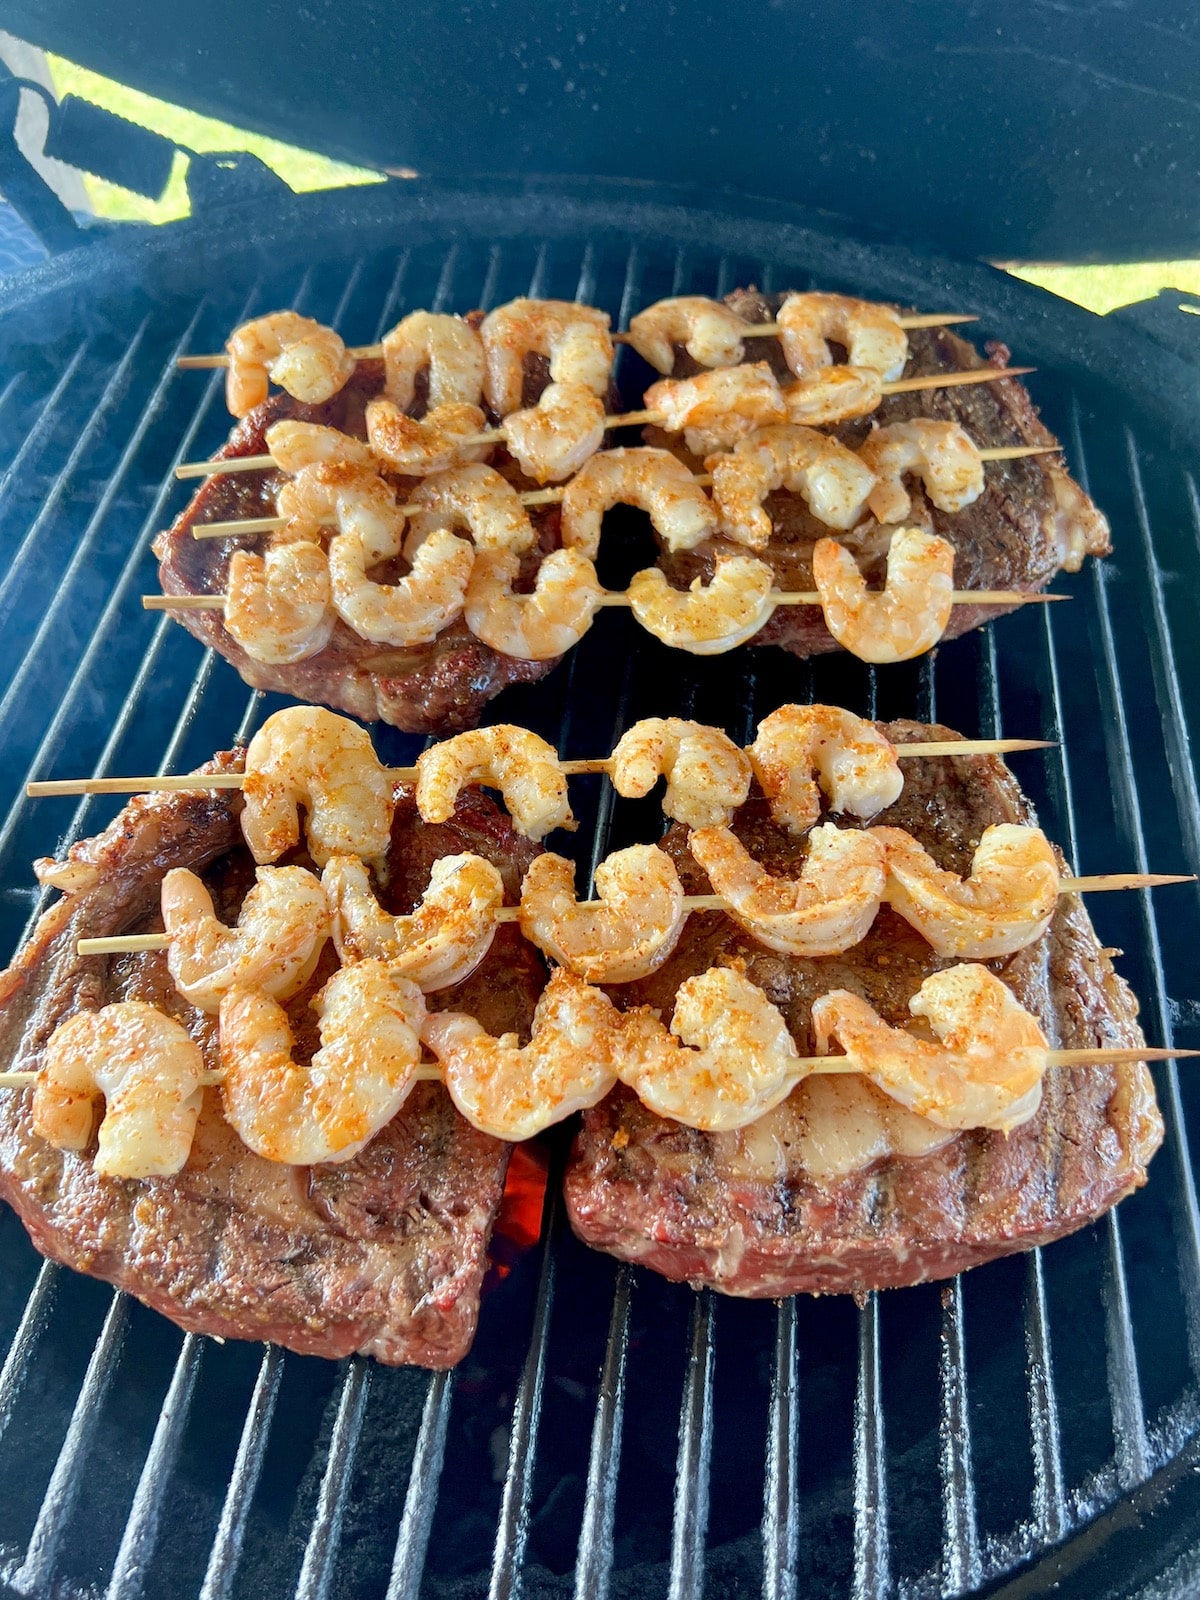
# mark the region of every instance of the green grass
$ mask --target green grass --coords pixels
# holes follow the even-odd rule
[[[246,151],[257,155],[297,191],[383,181],[383,173],[355,167],[172,105],[55,56],[47,57],[57,95],[74,94],[197,151]],[[1013,274],[1098,313],[1154,295],[1163,286],[1200,292],[1200,261],[1180,261],[1090,266],[1008,265]],[[188,157],[177,155],[166,191],[160,201],[147,200],[97,178],[85,175],[86,190],[97,214],[109,218],[159,223],[188,215],[189,207],[185,178]]]

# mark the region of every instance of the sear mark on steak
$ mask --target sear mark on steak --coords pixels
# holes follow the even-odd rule
[[[984,1130],[960,1134],[929,1155],[887,1158],[851,1174],[814,1180],[788,1147],[789,1119],[802,1114],[802,1086],[774,1114],[778,1135],[764,1161],[740,1160],[737,1136],[705,1134],[657,1117],[624,1089],[585,1114],[564,1182],[568,1210],[575,1232],[587,1243],[675,1278],[737,1295],[771,1297],[798,1292],[862,1292],[943,1278],[1006,1253],[1045,1243],[1092,1221],[1145,1180],[1145,1167],[1161,1140],[1162,1128],[1148,1071],[1141,1065],[1048,1072],[1039,1114],[1008,1137]],[[906,1003],[926,976],[946,965],[908,925],[884,907],[865,943],[842,955],[807,961],[760,947],[721,914],[691,917],[673,955],[657,974],[613,992],[621,1004],[647,1003],[669,1018],[675,992],[685,978],[720,962],[737,962],[783,1013],[802,1053],[811,1053],[810,1006],[818,994],[843,986],[866,996],[894,1026],[911,1020]],[[1101,949],[1079,898],[1064,895],[1050,930],[1034,946],[988,964],[1039,1019],[1053,1047],[1137,1046],[1136,1001]],[[993,756],[906,761],[903,795],[879,820],[912,831],[944,868],[965,872],[984,826],[1034,818],[1011,773]],[[735,829],[760,861],[777,873],[797,870],[805,845],[777,828],[757,793],[735,818]],[[664,839],[689,893],[709,893],[709,884],[686,850],[686,831],[676,823]],[[884,726],[894,742],[956,737],[949,729],[906,722]]]
[[[463,1357],[474,1337],[490,1232],[504,1185],[510,1147],[470,1127],[438,1084],[420,1083],[397,1116],[355,1159],[302,1170],[262,1160],[245,1147],[221,1116],[219,1090],[208,1089],[190,1160],[179,1176],[132,1182],[97,1176],[89,1153],[61,1152],[32,1131],[29,1090],[0,1095],[0,1195],[19,1213],[36,1247],[46,1256],[114,1283],[191,1331],[278,1343],[292,1350],[335,1358],[358,1351],[392,1364],[450,1367]],[[219,1066],[215,1020],[196,1011],[175,991],[162,953],[80,958],[74,947],[79,937],[161,930],[158,888],[167,869],[184,865],[203,874],[220,916],[232,922],[253,876],[253,863],[241,839],[237,790],[136,797],[103,834],[73,847],[65,863],[39,862],[39,876],[69,891],[42,918],[32,938],[0,982],[0,1059],[5,1070],[36,1069],[50,1033],[72,1013],[122,999],[142,999],[178,1016],[201,1045],[210,1069]],[[453,818],[441,827],[420,823],[411,790],[399,790],[383,903],[395,913],[413,909],[437,856],[470,848],[496,862],[515,901],[521,873],[538,849],[513,833],[506,817],[478,791],[466,791]],[[428,998],[432,1006],[464,1006],[494,1031],[527,1031],[546,974],[513,925],[504,925],[485,961],[466,983]],[[319,1043],[309,999],[337,965],[331,945],[307,988],[287,1004],[301,1057]],[[242,755],[218,755],[207,770],[240,770]],[[287,859],[312,865],[301,850]]]
[[[475,727],[486,704],[510,684],[535,682],[552,670],[560,658],[531,662],[502,654],[475,638],[460,617],[429,644],[400,649],[363,639],[339,619],[327,647],[307,659],[285,666],[253,661],[225,629],[221,611],[178,611],[175,618],[201,641],[219,651],[252,687],[339,709],[366,721],[382,720],[408,732],[439,733]],[[219,540],[195,540],[190,531],[196,522],[245,519],[276,515],[276,492],[285,478],[277,470],[213,477],[205,481],[175,524],[154,541],[163,593],[187,595],[224,593],[230,556],[235,549],[265,550],[271,536],[264,534]],[[285,394],[275,394],[240,421],[217,456],[226,458],[265,453],[265,431],[272,424],[287,417],[324,424],[363,439],[366,402],[383,391],[383,360],[363,360],[343,390],[322,405],[306,405]],[[516,588],[532,588],[542,558],[560,545],[558,507],[549,505],[531,512],[539,543],[523,560]],[[540,357],[528,358],[524,402],[534,404],[548,378],[548,364]],[[494,463],[522,491],[532,487],[502,450]],[[394,562],[372,574],[379,582],[395,581],[403,565]],[[393,477],[402,501],[419,479]],[[421,374],[414,411],[423,409],[424,378]]]
[[[906,523],[933,533],[955,546],[955,588],[1042,591],[1060,570],[1078,571],[1086,555],[1106,556],[1110,550],[1108,522],[1067,472],[1059,455],[986,464],[984,493],[975,503],[952,516],[929,504],[919,480],[908,480],[913,506]],[[873,427],[924,417],[958,422],[980,447],[1056,444],[1019,379],[1005,379],[997,383],[887,396],[873,414],[836,427],[833,435],[854,449]],[[891,531],[870,518],[848,534],[833,530],[812,516],[801,497],[777,490],[765,503],[775,528],[771,544],[761,555],[777,573],[776,588],[787,591],[812,591],[811,549],[818,538],[832,536],[852,550],[869,583],[882,585]],[[987,361],[966,341],[947,329],[916,329],[909,332],[910,356],[904,377],[1008,365],[1010,351],[999,342],[987,345]],[[779,607],[751,644],[775,644],[803,658],[839,648],[825,627],[819,607]],[[738,554],[742,547],[714,541],[682,553],[661,552],[659,564],[675,587],[685,588],[698,576],[709,579],[719,549]],[[785,296],[740,289],[727,297],[727,304],[748,323],[771,321]],[[1013,608],[956,606],[943,639],[950,640]],[[782,382],[792,381],[778,339],[747,340],[747,359],[768,361]],[[673,450],[697,473],[705,470],[675,436],[647,427],[645,441]],[[702,369],[678,346],[674,376],[688,376]]]

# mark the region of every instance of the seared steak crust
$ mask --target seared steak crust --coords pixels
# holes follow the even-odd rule
[[[1043,590],[1060,569],[1078,571],[1085,555],[1106,556],[1110,551],[1108,523],[1067,473],[1060,455],[987,464],[984,495],[960,513],[949,515],[930,505],[918,480],[909,480],[913,507],[907,522],[938,535],[955,547],[955,587],[963,589]],[[873,426],[925,417],[958,422],[979,446],[1053,445],[1058,441],[1042,424],[1026,390],[1017,379],[993,383],[884,397],[875,413],[832,430],[850,448],[860,444]],[[765,501],[776,531],[764,558],[777,572],[777,588],[790,591],[812,591],[811,551],[816,539],[832,535],[853,550],[869,582],[882,584],[889,533],[870,519],[848,534],[836,532],[812,516],[802,498],[780,490]],[[1010,353],[1001,343],[988,344],[986,363],[969,343],[947,329],[910,330],[910,358],[905,377],[1007,365]],[[779,645],[803,658],[837,649],[817,607],[780,607],[751,643]],[[662,552],[658,563],[677,587],[686,587],[698,574],[707,579],[721,544],[711,543],[685,553]],[[762,295],[747,289],[726,297],[732,308],[749,323],[772,320],[784,294]],[[957,606],[944,636],[949,640],[1004,612],[1004,607]],[[747,359],[768,361],[783,382],[792,381],[778,340],[763,338],[747,342]],[[648,427],[646,441],[670,447],[698,472],[704,467],[668,435]],[[684,350],[677,349],[676,376],[699,370]]]
[[[769,1171],[730,1162],[730,1136],[710,1136],[658,1118],[624,1090],[585,1114],[564,1183],[571,1224],[585,1242],[675,1278],[741,1295],[770,1297],[799,1292],[858,1292],[945,1277],[998,1256],[1052,1240],[1091,1221],[1140,1184],[1163,1133],[1148,1072],[1142,1065],[1050,1071],[1038,1115],[1008,1137],[985,1131],[966,1133],[922,1157],[893,1157],[847,1176],[815,1182],[784,1146]],[[719,962],[737,962],[783,1012],[802,1053],[811,1052],[810,1006],[818,994],[840,986],[862,993],[894,1025],[910,1020],[906,1003],[926,976],[945,965],[907,924],[884,908],[864,943],[843,955],[811,961],[788,957],[758,946],[723,915],[692,917],[673,956],[655,976],[612,993],[626,1003],[647,1003],[668,1016],[682,979]],[[1023,952],[989,963],[1040,1021],[1053,1047],[1142,1044],[1133,996],[1100,947],[1079,899],[1065,895],[1049,933]],[[905,762],[905,787],[899,801],[878,820],[910,830],[945,868],[963,873],[985,825],[1032,821],[1032,809],[999,759],[977,756]],[[773,824],[765,803],[757,795],[735,818],[735,830],[770,871],[796,871],[805,847]],[[711,890],[687,851],[685,831],[676,824],[665,840],[690,894]],[[895,742],[955,737],[950,730],[903,722],[884,729]]]
[[[360,1350],[388,1363],[448,1367],[462,1358],[474,1337],[489,1234],[504,1185],[509,1147],[471,1128],[437,1084],[419,1084],[397,1117],[353,1161],[302,1170],[264,1161],[244,1147],[221,1116],[218,1090],[208,1090],[189,1165],[178,1176],[134,1182],[100,1178],[86,1154],[59,1151],[33,1134],[28,1090],[0,1095],[0,1195],[16,1209],[41,1253],[122,1287],[190,1331],[275,1342],[302,1353],[338,1357]],[[70,1014],[121,999],[143,999],[177,1015],[201,1045],[210,1069],[218,1065],[215,1021],[192,1009],[173,987],[163,953],[81,958],[74,949],[78,937],[161,929],[158,886],[169,867],[187,866],[204,874],[220,916],[233,921],[254,872],[241,838],[237,790],[135,798],[105,833],[72,849],[67,866],[50,874],[72,888],[41,920],[30,942],[0,981],[0,1059],[5,1070],[36,1069],[49,1034]],[[521,871],[536,849],[513,834],[506,818],[476,790],[465,795],[453,819],[440,828],[419,822],[410,791],[400,791],[383,902],[394,911],[409,910],[423,891],[435,856],[469,848],[495,860],[514,899]],[[470,980],[429,1003],[464,1006],[495,1031],[527,1028],[545,976],[539,961],[512,926],[503,926],[486,961]],[[330,948],[308,988],[287,1004],[302,1056],[318,1043],[309,999],[336,964]],[[240,770],[238,753],[215,757],[211,770]]]

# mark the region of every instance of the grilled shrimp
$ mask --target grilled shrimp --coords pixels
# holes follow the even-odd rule
[[[843,1047],[853,1067],[889,1096],[938,1125],[949,1129],[990,1128],[1008,1132],[1033,1117],[1040,1104],[1048,1046],[1038,1021],[1020,1005],[1010,990],[985,967],[962,963],[927,977],[908,1004],[912,1016],[926,1020],[937,1042],[885,1024],[865,999],[842,989],[831,992],[813,1002],[812,1021],[818,1053],[825,1053],[831,1038]]]
[[[735,810],[747,800],[752,774],[749,757],[718,728],[682,719],[646,718],[634,724],[622,736],[611,754],[610,775],[615,790],[625,798],[642,798],[650,792],[661,774],[667,781],[661,807],[665,815],[692,828],[727,828]]]
[[[322,464],[358,467],[368,471],[376,471],[379,463],[367,444],[330,426],[284,418],[265,429],[264,441],[278,469],[290,474],[296,474],[306,467]]]
[[[104,1176],[131,1179],[173,1175],[182,1169],[188,1158],[201,1105],[204,1060],[200,1049],[180,1023],[147,1003],[127,1001],[76,1014],[57,1028],[48,1041],[34,1090],[32,1110],[34,1132],[61,1150],[84,1150],[91,1141],[97,1098],[102,1095],[106,1104],[99,1130],[94,1170]]]
[[[335,626],[329,566],[326,556],[318,544],[302,541],[269,547],[263,556],[246,550],[235,550],[229,561],[223,622],[226,630],[252,660],[284,665],[312,657],[327,646]]]
[[[226,1119],[252,1151],[269,1160],[299,1166],[350,1160],[397,1113],[411,1089],[420,1056],[419,1031],[426,1015],[421,990],[381,961],[366,960],[336,972],[312,1004],[320,1019],[320,1046],[306,1065],[292,1060],[294,1040],[285,1010],[275,1001],[256,990],[235,989],[226,994],[220,1005],[219,1034],[224,1077],[222,1095]]]
[[[459,791],[470,784],[499,788],[517,831],[537,841],[557,827],[573,828],[566,781],[556,749],[528,729],[500,724],[455,735],[424,750],[418,758],[415,798],[422,820],[434,823],[446,822],[453,816]]]
[[[398,555],[403,544],[398,531],[381,544],[353,531],[340,534],[331,541],[328,556],[332,603],[338,615],[362,638],[395,646],[409,646],[431,642],[461,614],[474,559],[474,548],[445,529],[435,529],[414,553],[409,571],[393,583],[377,583],[366,576],[371,568]]]
[[[295,312],[283,311],[257,318],[236,329],[225,344],[229,359],[226,382],[227,407],[234,416],[242,417],[268,397],[270,380],[275,382],[300,401],[319,405],[340,390],[355,370],[355,359],[348,354],[343,341],[333,330]]]
[[[512,587],[519,574],[519,557],[510,550],[496,549],[477,552],[465,594],[464,617],[471,632],[494,650],[511,657],[528,660],[548,660],[568,652],[588,630],[604,592],[591,561],[574,549],[557,549],[545,557],[538,569],[533,591],[514,594]]]
[[[758,723],[756,739],[747,752],[760,785],[769,802],[774,819],[793,833],[804,833],[817,822],[820,814],[820,790],[828,797],[831,810],[868,820],[896,802],[902,790],[903,779],[895,747],[870,723],[840,708],[820,705],[785,705]]]
[[[211,896],[201,879],[186,868],[171,869],[162,880],[161,903],[164,927],[170,941],[166,963],[177,989],[190,1003],[206,1013],[215,1014],[225,993],[234,987],[259,990],[275,998],[285,998],[296,992],[310,978],[331,931],[330,909],[320,881],[306,869],[258,867],[255,883],[244,899],[235,927],[228,927],[215,917]]]
[[[907,472],[921,477],[932,505],[947,513],[956,513],[979,498],[985,487],[984,471],[978,448],[958,423],[921,418],[879,428],[870,434],[858,451],[860,459],[874,474],[877,480],[868,501],[871,512],[883,523],[898,523],[910,514],[911,498],[902,481]]]
[[[554,384],[579,384],[601,398],[607,394],[614,352],[607,313],[573,302],[521,298],[495,309],[484,318],[480,330],[486,359],[485,393],[491,409],[502,418],[521,407],[526,355],[533,354],[548,357],[550,378]]]
[[[637,506],[647,512],[657,533],[670,551],[687,550],[718,533],[717,517],[712,502],[684,465],[667,451],[650,448],[619,448],[595,454],[566,486],[561,507],[563,544],[595,560],[599,551],[602,517],[612,506],[623,503]]]
[[[621,1078],[655,1114],[710,1132],[728,1131],[748,1124],[781,1102],[804,1074],[796,1065],[798,1053],[781,1014],[758,987],[732,968],[716,967],[686,980],[678,989],[669,1032],[651,1012],[639,1009],[624,1014],[617,1068]]]
[[[252,739],[246,753],[242,831],[257,863],[266,864],[296,845],[300,839],[299,806],[305,806],[309,851],[319,867],[337,853],[355,854],[368,859],[381,857],[389,846],[393,808],[392,785],[377,758],[367,731],[323,708],[297,706],[274,713]]]
[[[495,865],[470,852],[440,857],[433,863],[429,884],[419,905],[411,916],[395,917],[383,911],[376,900],[366,866],[355,856],[334,856],[324,869],[322,882],[333,917],[333,937],[344,966],[366,958],[385,960],[391,969],[429,993],[465,980],[488,952],[496,932],[496,914],[504,900],[503,882]]]
[[[868,414],[877,408],[883,396],[883,378],[871,368],[840,365],[823,369],[807,374],[782,390],[789,423],[814,427],[824,426]]]
[[[770,492],[782,487],[802,497],[815,517],[832,528],[850,529],[860,521],[876,479],[857,456],[837,441],[810,428],[791,425],[768,427],[743,439],[730,454],[713,457],[706,463],[712,471],[714,499],[724,535],[754,550],[766,548],[772,535],[772,522],[762,503]]]
[[[661,967],[676,945],[685,920],[682,885],[670,856],[654,845],[636,845],[610,854],[595,870],[594,885],[601,905],[581,905],[575,899],[574,864],[549,851],[534,859],[523,878],[519,922],[524,936],[552,959],[592,983],[625,983],[646,976]]]
[[[700,655],[720,654],[737,647],[758,632],[775,609],[771,594],[774,575],[771,567],[751,557],[721,556],[707,587],[697,577],[687,591],[672,588],[659,568],[650,568],[635,574],[627,589],[630,606],[638,622],[664,643]]]
[[[482,343],[476,330],[457,316],[415,310],[384,335],[382,342],[385,371],[385,396],[404,412],[414,403],[417,376],[423,369],[428,371],[427,412],[449,404],[477,407],[482,395],[485,363]]]
[[[620,1015],[604,993],[560,966],[553,972],[535,1010],[529,1044],[519,1047],[516,1033],[493,1037],[471,1016],[449,1012],[429,1013],[421,1036],[442,1064],[444,1083],[457,1109],[476,1127],[497,1138],[513,1141],[524,1140],[572,1114],[597,1104],[617,1082],[612,1058],[620,1037]]]
[[[884,826],[871,830],[884,849],[887,875],[884,897],[905,920],[918,930],[939,955],[980,960],[1011,954],[1030,945],[1048,929],[1059,897],[1059,873],[1055,853],[1039,828],[1002,823],[986,828],[974,853],[970,875],[965,879],[939,868],[921,844],[905,831]]]
[[[390,536],[403,532],[404,518],[396,504],[394,491],[377,472],[347,461],[333,460],[309,463],[282,485],[277,495],[277,511],[288,520],[280,542],[321,541],[323,530],[333,528],[343,532],[357,532],[373,544],[385,544]]]
[[[885,889],[884,851],[870,833],[858,830],[840,830],[828,822],[813,829],[809,837],[809,852],[800,875],[794,878],[775,877],[758,864],[728,827],[692,831],[688,843],[692,855],[708,875],[714,891],[728,903],[729,915],[758,942],[772,949],[797,956],[812,957],[839,954],[862,942],[875,918]]]
[[[897,313],[888,306],[836,294],[806,293],[788,295],[776,315],[784,356],[791,371],[801,377],[833,363],[829,344],[832,340],[846,349],[849,365],[873,369],[888,381],[899,377],[908,359],[908,340]]]
[[[745,356],[743,340],[748,324],[720,302],[702,296],[681,296],[659,301],[634,316],[629,325],[629,342],[646,361],[659,372],[667,374],[673,370],[675,362],[674,346],[681,345],[699,365],[710,368],[728,368],[740,364]]]
[[[404,552],[410,556],[434,528],[466,529],[478,550],[506,549],[520,555],[533,547],[537,538],[532,524],[515,488],[491,467],[478,464],[449,470],[428,478],[413,494],[411,503],[424,508],[411,517],[411,533]]]
[[[475,436],[486,429],[486,417],[478,406],[460,403],[447,403],[430,410],[420,420],[411,417],[387,397],[376,397],[367,404],[365,419],[369,446],[375,455],[391,470],[401,475],[422,476],[485,459],[492,446],[488,443],[475,441]]]
[[[523,472],[540,483],[560,482],[571,477],[600,447],[603,441],[606,416],[604,403],[585,386],[577,383],[551,383],[543,391],[535,406],[509,413],[504,420],[507,447]]]
[[[744,437],[758,428],[789,421],[786,399],[768,363],[749,363],[680,380],[664,379],[651,386],[644,395],[646,408],[662,415],[661,427],[672,433],[683,433],[687,448],[696,455],[732,448]]]
[[[882,591],[869,591],[852,553],[833,539],[823,538],[813,546],[812,570],[827,629],[837,642],[860,659],[874,663],[894,663],[925,653],[943,636],[952,611],[954,548],[946,541],[915,528],[900,528],[893,534],[888,548],[886,585]]]

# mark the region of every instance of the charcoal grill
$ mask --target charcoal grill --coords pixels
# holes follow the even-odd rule
[[[1147,1188],[1095,1227],[1042,1251],[992,1264],[956,1281],[866,1299],[747,1304],[695,1293],[583,1249],[550,1198],[539,1241],[486,1296],[476,1348],[452,1375],[323,1361],[192,1337],[105,1286],[39,1262],[14,1215],[0,1218],[0,1584],[13,1596],[404,1597],[835,1596],[1195,1594],[1200,1579],[1200,1228],[1188,1124],[1200,1111],[1195,1068],[1155,1069],[1168,1134]],[[969,733],[1044,736],[1055,749],[1013,758],[1022,781],[1079,871],[1200,868],[1200,807],[1188,728],[1199,725],[1200,379],[1189,348],[1200,327],[1170,295],[1141,318],[1095,318],[994,272],[831,231],[813,215],[765,203],[718,211],[668,190],[571,184],[452,189],[410,183],[242,208],[133,241],[104,239],[9,283],[0,323],[0,728],[0,946],[13,948],[40,906],[28,861],[105,824],[118,802],[25,800],[28,777],[184,769],[253,730],[274,707],[167,618],[143,614],[138,597],[155,586],[149,540],[186,502],[170,468],[215,449],[227,432],[218,376],[176,372],[177,354],[217,348],[233,322],[290,304],[364,343],[414,306],[467,310],[523,294],[581,297],[620,319],[662,294],[813,284],[980,315],[979,336],[1003,338],[1040,369],[1029,385],[1076,472],[1113,520],[1116,555],[1061,583],[1073,604],[1025,610],[908,665],[876,670],[835,656],[803,664],[773,652],[684,659],[610,610],[551,678],[504,695],[493,714],[533,726],[572,757],[604,750],[636,716],[680,710],[740,735],[782,701],[814,697],[873,715],[939,718]],[[1141,998],[1150,1043],[1200,1045],[1200,897],[1190,889],[1100,898],[1092,916]],[[648,834],[648,812],[589,779],[576,792],[583,861]],[[382,728],[377,743],[388,762],[412,759],[416,741]]]

